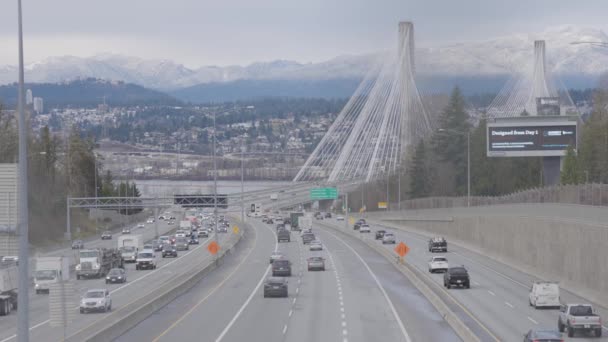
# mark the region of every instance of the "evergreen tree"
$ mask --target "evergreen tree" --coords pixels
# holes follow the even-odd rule
[[[563,169],[561,172],[561,184],[567,185],[568,184],[578,184],[580,181],[580,174],[578,169],[577,160],[576,154],[573,146],[569,146],[566,155],[564,159]]]
[[[433,143],[435,152],[441,161],[448,162],[455,172],[455,183],[453,187],[457,192],[462,194],[466,191],[467,169],[467,134],[470,130],[469,117],[465,109],[465,100],[459,88],[455,87],[451,94],[449,103],[442,113],[439,122],[440,129],[434,136]]]
[[[430,169],[428,163],[426,148],[423,140],[420,140],[415,149],[413,157],[408,168],[408,172],[410,179],[410,183],[408,195],[412,198],[419,198],[429,196],[432,190]]]

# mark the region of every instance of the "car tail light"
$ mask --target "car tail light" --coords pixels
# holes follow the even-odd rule
[[[573,324],[577,323],[576,322],[575,318],[571,318],[571,323]]]

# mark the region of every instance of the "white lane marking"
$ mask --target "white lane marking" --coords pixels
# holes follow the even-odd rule
[[[515,308],[514,307],[511,303],[507,302],[504,303],[511,308]]]
[[[342,326],[345,327],[347,326],[345,325],[347,325],[345,321],[342,321]]]
[[[472,282],[474,286],[478,286],[481,284],[475,281],[474,281]]]
[[[298,298],[294,298],[292,304],[295,304],[297,299]]]
[[[284,325],[283,332],[283,334],[285,334],[287,330],[287,325]]]
[[[342,306],[340,309],[341,312],[344,312],[344,308]]]
[[[342,312],[341,317],[344,321],[345,317],[345,314],[343,313]]]
[[[247,299],[228,324],[223,330],[215,341],[218,342],[222,340],[229,330],[234,324],[251,301],[254,296],[258,291],[260,287],[266,278],[268,274],[271,269],[271,265],[268,265],[264,273],[260,279],[258,283],[251,293]],[[275,246],[275,252],[278,248],[278,242],[276,234],[272,229],[267,226],[266,227],[272,232],[274,236]]]
[[[529,320],[533,323],[537,325],[538,325],[538,322],[536,321],[532,318],[528,316],[527,319],[528,317],[528,321]]]
[[[292,308],[289,312],[288,316],[291,317],[293,313],[293,309]]]
[[[181,260],[187,255],[209,242],[209,238],[201,245],[199,244],[198,246],[187,252],[182,255],[182,258],[177,258],[166,264],[154,270],[148,272],[142,276],[130,282],[128,282],[111,291],[112,294],[135,283],[140,280],[145,278],[156,272],[161,270],[166,267],[179,260]],[[51,320],[47,319],[47,320],[41,322],[29,328],[29,332],[43,325],[47,324]],[[15,334],[0,341],[1,342],[6,342],[16,338],[18,336]],[[78,306],[74,308],[78,308]]]
[[[296,294],[299,293],[299,286],[296,290]]]
[[[348,333],[346,329],[343,329],[342,332],[343,335],[347,335],[347,333]]]
[[[371,269],[365,260],[361,257],[359,253],[354,250],[350,245],[340,238],[334,234],[330,232],[325,229],[322,229],[327,233],[331,235],[353,252],[362,263],[365,267],[374,280],[388,303],[391,310],[395,318],[404,337],[407,342],[411,342],[411,339],[404,326],[402,321],[395,308],[390,298],[386,292],[384,288],[375,274]]]
[[[495,296],[497,295],[493,292],[489,290],[487,291],[490,295]]]

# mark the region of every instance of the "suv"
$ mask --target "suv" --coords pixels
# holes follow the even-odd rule
[[[278,231],[277,236],[278,242],[285,241],[290,242],[290,233],[289,231],[285,229],[282,229]]]
[[[290,277],[291,275],[291,263],[289,260],[285,259],[277,259],[279,260],[274,260],[272,264],[272,276],[285,276]]]
[[[111,311],[112,301],[108,289],[91,289],[86,292],[81,299],[80,306],[80,313],[85,313],[95,311],[100,311],[104,312]]]
[[[177,257],[179,255],[175,246],[169,243],[165,243],[163,246],[162,253],[162,257],[165,258],[169,256],[173,257]]]
[[[567,329],[568,337],[573,337],[576,332],[589,333],[593,333],[597,337],[602,337],[602,321],[590,304],[566,304],[560,306],[560,312],[558,320],[558,330],[562,332]]]
[[[361,225],[366,223],[366,220],[364,219],[359,219],[354,225],[354,230],[358,230],[359,229]]]
[[[153,251],[151,250],[145,250],[143,251],[142,251],[137,254],[136,265],[136,270],[149,269],[156,269],[156,264],[155,255]]]
[[[437,252],[435,251],[442,252],[447,252],[447,241],[442,237],[434,237],[429,240],[428,245],[428,251],[431,252]]]
[[[445,287],[449,289],[453,286],[461,286],[465,288],[470,288],[470,280],[468,272],[464,266],[458,267],[449,267],[444,275],[444,280],[443,282]]]
[[[287,280],[282,278],[271,277],[265,280],[263,294],[265,298],[273,296],[282,297],[288,297],[288,289]]]
[[[187,239],[184,237],[176,237],[175,246],[177,250],[189,250],[189,244],[188,239]]]
[[[302,235],[302,240],[303,244],[307,244],[315,240],[316,239],[314,234],[312,233],[306,233]]]

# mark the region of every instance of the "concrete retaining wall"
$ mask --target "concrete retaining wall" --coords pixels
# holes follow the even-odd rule
[[[493,216],[474,215],[432,219],[421,217],[384,218],[377,216],[384,223],[407,230],[415,230],[427,235],[442,235],[450,240],[516,268],[544,279],[558,280],[563,287],[604,306],[608,306],[608,226],[549,218],[514,216]]]

